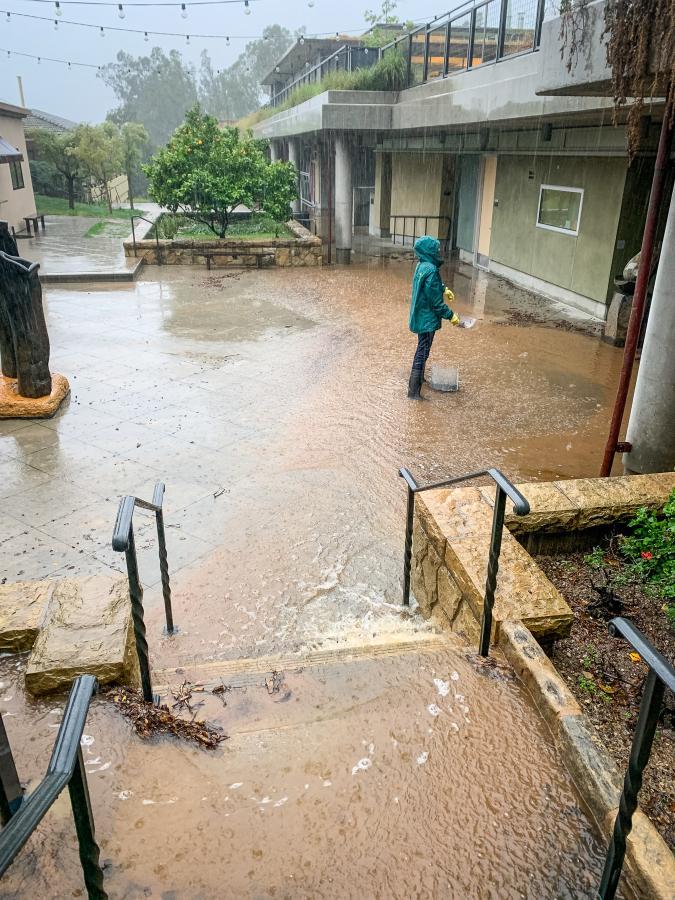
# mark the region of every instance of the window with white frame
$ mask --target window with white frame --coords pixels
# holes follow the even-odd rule
[[[536,226],[541,228],[572,235],[578,235],[584,194],[584,189],[553,185],[541,184]]]

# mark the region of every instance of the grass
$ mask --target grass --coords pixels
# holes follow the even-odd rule
[[[76,203],[73,210],[69,209],[67,199],[36,194],[35,198],[37,211],[41,214],[50,215],[77,216],[92,217],[100,219],[106,218],[123,219],[129,220],[132,215],[145,215],[144,210],[134,209],[113,209],[111,214],[108,209],[107,204],[97,203],[88,204],[84,203]]]
[[[99,220],[86,231],[84,236],[88,238],[104,235],[111,237],[117,237],[124,238],[130,233],[130,227],[126,224],[125,220]]]
[[[399,91],[404,89],[407,74],[405,60],[398,50],[389,50],[375,65],[350,72],[340,71],[328,73],[320,82],[301,84],[291,93],[286,101],[278,106],[261,108],[241,119],[238,124],[241,130],[248,130],[261,121],[298,105],[328,90],[352,90]]]

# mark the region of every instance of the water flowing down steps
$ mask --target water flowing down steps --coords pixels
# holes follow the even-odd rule
[[[395,636],[291,653],[154,671],[154,686],[172,703],[171,689],[186,680],[204,685],[190,700],[195,715],[220,725],[230,738],[210,752],[171,738],[140,739],[110,701],[94,698],[82,746],[109,897],[224,898],[359,898],[541,898],[588,898],[598,882],[605,843],[597,841],[548,730],[518,680],[499,658],[486,666],[455,636],[400,630]],[[43,822],[24,854],[3,878],[3,898],[25,897],[25,865],[30,866],[32,896],[70,896],[82,888],[73,823],[56,815]],[[31,702],[20,689],[24,673],[15,656],[0,659],[9,733],[26,778],[41,777],[62,708],[62,697]],[[29,713],[38,715],[30,735],[18,727]]]

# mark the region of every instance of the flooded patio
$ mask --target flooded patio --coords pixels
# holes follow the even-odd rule
[[[162,638],[162,605],[152,520],[139,518],[137,537],[155,682],[165,686],[188,678],[232,686],[225,706],[211,695],[203,712],[231,737],[214,755],[165,741],[142,743],[104,701],[96,701],[87,724],[90,789],[111,897],[587,897],[593,893],[603,854],[551,739],[525,693],[507,672],[477,670],[463,645],[435,635],[428,623],[400,609],[404,497],[396,469],[405,464],[423,481],[493,465],[520,480],[596,475],[622,352],[600,343],[594,324],[462,266],[445,276],[457,294],[456,310],[480,318],[470,332],[445,329],[434,344],[431,360],[459,367],[462,390],[412,404],[405,395],[414,342],[406,327],[411,263],[392,260],[340,268],[207,273],[198,269],[145,269],[139,281],[129,287],[45,289],[53,368],[71,379],[72,399],[53,421],[0,423],[0,555],[6,580],[122,571],[123,561],[109,546],[118,500],[126,492],[150,499],[154,481],[165,480],[169,554],[178,636]],[[14,660],[4,659],[2,708],[21,771],[34,779],[43,771],[63,703],[25,700]],[[35,837],[51,852],[25,855],[8,875],[7,889],[37,891],[61,878],[60,897],[81,888],[71,823],[63,800]],[[270,696],[250,662],[285,655],[286,692]],[[416,650],[354,660],[340,655],[349,648],[418,641]],[[57,849],[66,834],[72,861],[56,869]],[[313,652],[335,653],[318,667],[306,662]]]

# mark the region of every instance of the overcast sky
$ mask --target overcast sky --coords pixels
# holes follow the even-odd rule
[[[180,9],[169,7],[150,8],[125,6],[125,19],[120,21],[116,8],[75,5],[62,0],[58,31],[54,29],[54,3],[34,0],[0,0],[0,100],[19,104],[17,75],[22,75],[26,105],[79,121],[100,122],[115,104],[114,96],[92,69],[72,68],[59,64],[15,56],[17,52],[100,65],[114,60],[118,50],[123,49],[135,55],[144,55],[154,44],[166,50],[179,49],[186,59],[197,65],[202,48],[207,48],[217,68],[225,67],[235,60],[247,42],[232,39],[229,47],[221,40],[191,38],[189,48],[184,38],[154,38],[152,28],[181,33],[224,34],[257,37],[265,26],[277,23],[294,30],[304,25],[308,33],[337,31],[359,33],[365,26],[363,15],[365,9],[381,6],[381,0],[316,0],[310,9],[307,0],[250,0],[251,15],[245,15],[243,3],[213,6],[190,7],[187,19],[181,18]],[[397,12],[402,20],[424,20],[459,5],[459,1],[399,0]],[[150,31],[150,42],[145,44],[143,36],[109,31],[101,37],[97,26],[118,26]],[[48,17],[48,22],[12,16],[8,23],[6,11]],[[65,24],[65,20],[92,23],[96,28],[84,28]],[[13,51],[8,59],[7,50]]]

